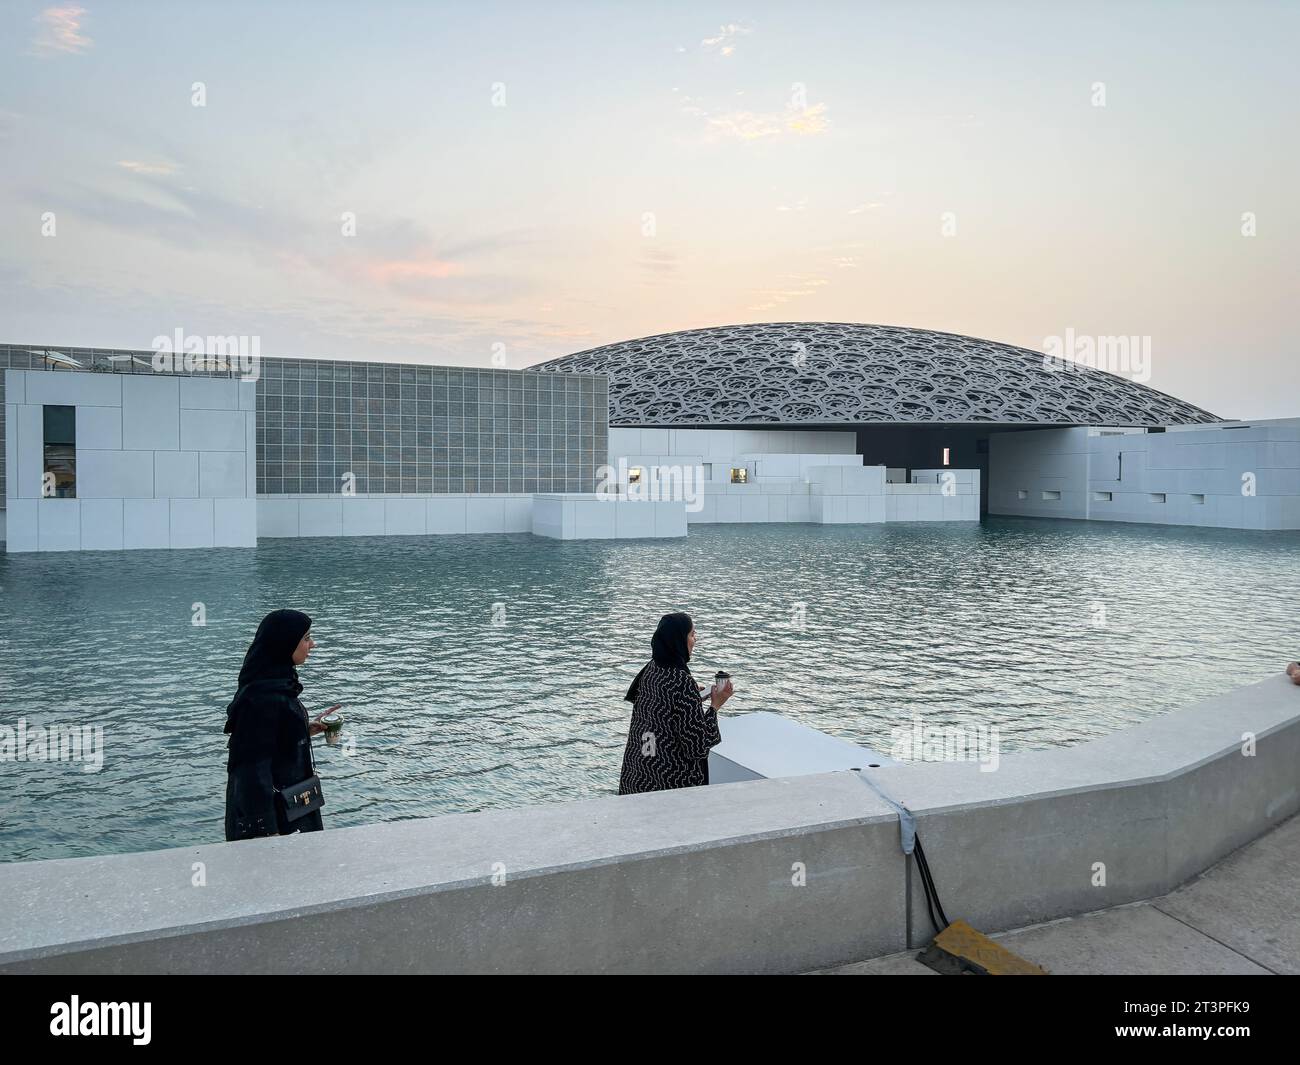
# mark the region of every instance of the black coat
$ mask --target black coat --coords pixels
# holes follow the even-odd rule
[[[639,677],[620,778],[619,795],[705,785],[708,781],[708,757],[710,749],[721,741],[716,711],[705,707],[690,670],[680,666],[666,667],[652,661]]]
[[[314,774],[308,714],[297,697],[301,689],[292,677],[255,681],[240,690],[230,708],[230,731],[225,823],[225,836],[228,841],[324,828],[319,809],[289,823],[273,789],[296,785]]]

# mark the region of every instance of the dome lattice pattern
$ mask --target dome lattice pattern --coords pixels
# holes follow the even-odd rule
[[[1065,369],[1049,369],[1043,354],[994,342],[945,333],[889,326],[830,323],[780,323],[718,327],[659,335],[594,348],[530,367],[540,371],[608,374],[611,426],[702,426],[776,424],[919,423],[1001,423],[1150,426],[1220,421],[1208,412],[1123,377],[1073,364]]]

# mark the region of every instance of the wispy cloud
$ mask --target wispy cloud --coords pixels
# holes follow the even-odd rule
[[[855,215],[880,208],[885,205],[880,202],[870,202],[861,204],[849,209],[848,214]]]
[[[682,112],[704,120],[711,135],[715,137],[754,140],[780,136],[791,137],[813,136],[826,133],[830,127],[826,103],[805,105],[794,100],[781,110],[764,112],[741,110],[714,112],[704,107],[692,96],[679,95],[679,105]]]
[[[119,160],[117,165],[135,174],[144,175],[166,176],[175,173],[179,168],[177,164],[163,161],[155,162],[146,162],[131,160]]]
[[[80,30],[87,12],[83,7],[71,5],[48,7],[35,17],[39,30],[31,49],[32,54],[44,56],[81,53],[89,49],[94,42]]]
[[[734,41],[737,37],[753,33],[753,29],[737,23],[729,23],[721,26],[717,36],[706,38],[700,42],[700,47],[704,51],[718,54],[725,57],[733,54],[735,50]]]

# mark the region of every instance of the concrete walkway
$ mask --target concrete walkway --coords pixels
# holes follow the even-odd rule
[[[1300,819],[1297,815],[1171,893],[1145,901],[993,935],[1009,949],[1054,974],[1300,974]],[[939,975],[915,960],[916,949],[819,972],[836,975]],[[957,900],[943,901],[951,919],[961,916]]]

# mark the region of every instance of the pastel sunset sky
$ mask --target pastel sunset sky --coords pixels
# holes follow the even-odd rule
[[[261,353],[488,365],[498,344],[512,367],[631,337],[730,323],[772,321],[874,322],[950,331],[1035,348],[1062,334],[1150,337],[1153,386],[1228,417],[1300,416],[1296,310],[1300,171],[1300,5],[1292,3],[475,3],[83,2],[67,4],[9,2],[0,7],[0,342],[143,348],[173,332],[259,336]]]

